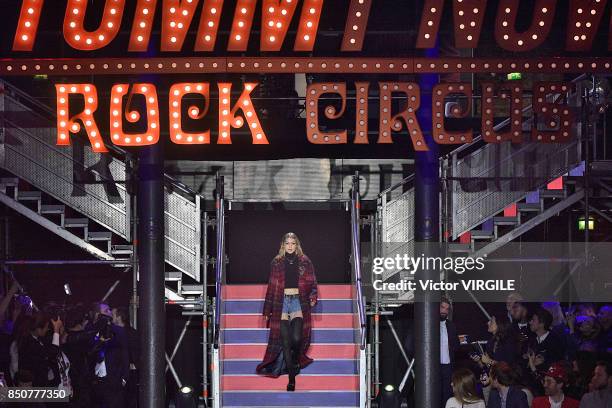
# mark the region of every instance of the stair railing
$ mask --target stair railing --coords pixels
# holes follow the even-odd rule
[[[365,307],[363,302],[363,298],[361,282],[361,261],[359,219],[360,207],[359,184],[359,176],[358,172],[353,177],[351,193],[351,228],[353,269],[355,281],[357,302],[359,316],[360,330],[360,349],[364,351],[366,344],[366,322]]]
[[[216,350],[219,344],[221,314],[222,292],[222,285],[224,262],[225,231],[224,224],[224,177],[217,174],[216,185],[216,235],[217,241],[215,266],[216,278],[215,316],[214,339],[213,345]]]
[[[546,184],[550,179],[561,175],[580,162],[580,144],[577,138],[568,143],[555,143],[545,144],[526,140],[519,146],[508,143],[496,144],[485,144],[481,134],[470,143],[460,146],[445,156],[440,158],[440,175],[443,182],[444,195],[442,208],[444,232],[448,232],[448,239],[456,239],[460,234],[473,228],[500,211],[508,205],[523,198],[530,192]],[[571,99],[572,94],[550,94],[547,99],[555,101],[564,95]],[[499,131],[510,123],[510,117],[495,126],[494,130]],[[481,184],[490,182],[499,184],[498,192]],[[532,104],[522,109],[523,115],[533,111]],[[571,82],[576,83],[585,78],[584,73]],[[517,180],[523,183],[513,187]]]
[[[11,172],[11,166],[25,174],[15,174],[33,184],[42,183],[47,190],[57,188],[53,180],[40,177],[40,172],[51,174],[61,183],[63,191],[54,198],[70,206],[129,241],[131,240],[131,198],[128,183],[134,161],[132,154],[112,144],[107,145],[111,157],[106,165],[114,177],[106,176],[92,167],[102,157],[86,147],[83,159],[76,159],[70,149],[56,146],[54,133],[56,117],[56,111],[7,82],[0,79],[0,88],[4,89],[5,111],[31,113],[44,126],[39,129],[23,129],[18,125],[9,121],[9,115],[3,119],[10,127],[24,133],[21,142],[13,146],[5,142],[3,146],[5,154],[0,157],[6,168],[7,158],[12,160],[7,169]],[[201,256],[201,233],[200,222],[201,216],[200,195],[185,185],[165,174],[166,200],[166,262],[198,281],[200,280]],[[75,166],[81,168],[88,168],[99,179],[95,183],[83,186],[73,182],[73,170]],[[103,184],[114,185],[120,193],[121,203],[111,202],[101,189]],[[93,199],[88,201],[83,197],[71,197],[70,190],[77,188]],[[30,159],[32,166],[24,166],[23,156],[38,153],[37,159]],[[41,166],[45,163],[51,162],[56,159],[53,165]],[[58,173],[64,168],[66,173],[62,176]],[[74,143],[81,143],[75,139]]]
[[[414,183],[415,175],[411,174],[378,194],[376,232],[377,236],[375,249],[377,257],[387,257],[402,254],[412,255],[414,251]],[[381,275],[372,276],[372,280],[380,279],[384,282],[394,275],[403,271],[397,268],[385,268]],[[376,291],[376,296],[380,295],[389,296],[394,300],[398,300],[396,291],[392,294],[385,291]],[[404,292],[405,296],[409,296],[409,292]]]

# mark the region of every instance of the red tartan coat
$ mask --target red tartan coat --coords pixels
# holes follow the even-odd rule
[[[282,351],[282,344],[280,332],[280,327],[285,285],[285,264],[284,257],[275,257],[271,263],[271,271],[263,311],[263,316],[270,316],[269,323],[270,330],[267,348],[262,363],[257,366],[256,373],[277,377],[286,372],[286,368],[280,371],[279,367],[284,366],[283,361],[277,361]],[[298,270],[299,274],[298,285],[300,303],[303,317],[303,325],[302,342],[299,357],[299,364],[302,369],[314,361],[306,355],[310,345],[311,337],[311,310],[310,301],[317,302],[317,284],[313,264],[307,256],[303,255],[298,258]]]

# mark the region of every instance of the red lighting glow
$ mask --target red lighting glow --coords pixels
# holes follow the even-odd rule
[[[119,31],[122,19],[125,4],[125,0],[106,0],[101,22],[97,29],[91,32],[85,30],[84,25],[85,17],[87,10],[87,2],[80,0],[69,0],[67,6],[63,26],[64,38],[71,47],[79,50],[90,51],[102,48],[109,44],[116,36]]]
[[[482,83],[482,114],[481,123],[483,140],[490,143],[497,143],[510,140],[514,143],[518,143],[522,142],[522,101],[523,95],[522,84],[513,81],[499,85],[487,82]],[[510,128],[505,132],[498,132],[494,130],[494,120],[496,108],[495,99],[497,95],[500,100],[510,101]]]
[[[122,146],[136,146],[151,145],[158,142],[160,133],[158,104],[157,93],[155,85],[148,83],[137,83],[132,85],[125,111],[125,115],[123,109],[123,97],[128,94],[129,84],[117,84],[113,86],[111,93],[110,116],[110,125],[111,138],[114,144]],[[123,119],[124,115],[129,123],[137,123],[141,118],[140,112],[134,110],[130,111],[129,106],[133,95],[139,94],[144,96],[145,100],[146,111],[144,116],[147,120],[147,128],[146,132],[137,134],[123,132]]]
[[[251,132],[253,144],[269,144],[268,140],[259,120],[252,101],[250,95],[259,83],[245,83],[244,88],[238,100],[235,105],[231,108],[231,83],[218,83],[219,95],[219,133],[218,144],[231,144],[231,128],[241,128],[246,124]],[[239,109],[245,116],[235,116]]]
[[[23,0],[19,19],[17,26],[13,44],[13,51],[31,51],[34,45],[44,0]]]
[[[207,114],[209,106],[209,83],[179,83],[174,85],[170,88],[169,97],[169,110],[170,138],[174,143],[181,144],[210,144],[210,130],[204,132],[196,133],[189,133],[184,131],[182,125],[181,105],[183,97],[188,94],[196,94],[201,95],[204,99],[204,106],[202,110],[196,105],[189,106],[187,110],[188,116],[193,120],[197,120],[202,118]]]
[[[91,145],[94,152],[108,152],[105,146],[93,115],[97,109],[98,101],[96,87],[91,84],[55,84],[57,96],[57,145],[67,146],[71,144],[70,139],[70,133],[78,134],[82,128],[78,122],[83,124]],[[84,100],[84,105],[82,113],[70,117],[70,95],[81,95]]]
[[[311,84],[307,87],[306,106],[306,129],[307,139],[314,144],[347,144],[347,130],[327,132],[321,131],[319,127],[318,103],[321,96],[325,94],[338,95],[341,100],[341,107],[339,112],[334,105],[329,105],[324,108],[324,113],[326,118],[333,120],[340,118],[344,114],[346,107],[346,83],[318,83],[316,84]]]
[[[446,83],[436,85],[433,90],[432,105],[433,124],[432,129],[433,138],[438,144],[444,144],[471,143],[473,136],[473,131],[471,128],[464,131],[451,131],[446,129],[444,121],[445,107],[445,98],[449,95],[453,94],[462,96],[465,109],[461,109],[459,103],[449,111],[452,118],[462,118],[466,117],[471,113],[472,95],[472,88],[470,84],[462,83]]]
[[[571,88],[570,84],[558,82],[539,82],[534,84],[533,93],[533,100],[534,122],[532,126],[531,135],[532,140],[547,143],[561,143],[569,141],[571,137],[571,127],[574,121],[574,114],[567,104],[567,94]],[[546,96],[551,93],[560,95],[556,102],[548,102]]]
[[[497,44],[504,49],[512,51],[530,51],[542,44],[547,37],[551,29],[556,7],[557,0],[537,0],[533,8],[532,19],[530,26],[527,30],[519,33],[515,28],[519,5],[520,0],[500,0],[498,8],[495,29],[495,36]]]
[[[427,151],[428,149],[416,116],[416,112],[420,106],[420,88],[416,83],[394,82],[379,82],[380,101],[379,126],[379,134],[378,143],[394,143],[391,136],[393,132],[399,132],[406,126],[412,141],[413,146],[416,151]],[[405,95],[407,103],[402,111],[392,116],[392,107],[391,102],[393,93]]]

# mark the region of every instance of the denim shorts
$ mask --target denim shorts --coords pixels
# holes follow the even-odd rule
[[[302,313],[299,297],[299,295],[285,295],[283,302],[282,315],[288,315],[292,319],[297,313],[301,318],[301,311]]]

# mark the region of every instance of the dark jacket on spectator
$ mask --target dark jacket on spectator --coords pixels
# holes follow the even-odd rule
[[[446,325],[448,337],[449,354],[450,358],[451,364],[455,364],[455,353],[458,349],[460,345],[456,327],[453,321],[446,319]]]
[[[106,378],[111,381],[116,382],[121,382],[121,380],[127,380],[129,372],[129,352],[127,340],[127,336],[123,328],[112,324],[112,329],[113,335],[111,339],[104,342],[98,342],[94,348],[94,353],[98,356],[104,355],[106,370]],[[95,365],[100,360],[95,358],[91,359],[92,366],[91,371],[93,374]]]
[[[508,338],[497,342],[495,338],[491,338],[487,343],[486,348],[487,353],[493,360],[506,362],[510,365],[515,364],[513,363],[520,358],[519,352],[520,354],[519,346],[514,338]]]
[[[35,387],[54,387],[59,384],[60,378],[57,363],[57,356],[59,352],[59,348],[54,345],[45,343],[43,339],[38,339],[31,335],[27,335],[23,340],[19,346],[19,369],[29,371],[33,377],[32,385]],[[49,369],[53,374],[53,379],[49,380]]]
[[[529,348],[537,355],[542,355],[544,358],[544,362],[538,366],[538,370],[547,370],[552,363],[563,359],[565,354],[562,340],[555,333],[551,331],[541,343],[538,343],[537,336],[532,339]]]
[[[451,321],[447,319],[446,323],[448,338],[449,349],[449,353],[451,364],[455,363],[455,353],[459,348],[460,345],[455,324]],[[415,332],[413,324],[411,322],[407,322],[408,335],[405,338],[404,345],[404,349],[407,355],[410,359],[414,358],[416,346],[415,345]]]
[[[515,386],[510,386],[507,393],[506,402],[506,408],[529,408],[526,394],[519,388]],[[487,408],[502,408],[500,392],[496,389],[492,389],[488,401]]]

